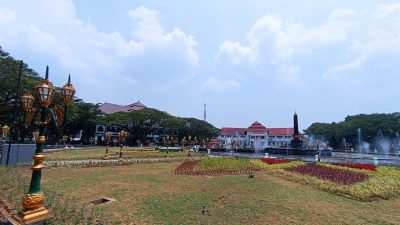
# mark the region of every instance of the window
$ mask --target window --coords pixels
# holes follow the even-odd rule
[[[104,127],[102,126],[98,126],[97,131],[98,132],[104,132]]]

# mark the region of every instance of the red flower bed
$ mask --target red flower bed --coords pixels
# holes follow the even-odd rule
[[[306,164],[306,165],[295,167],[290,168],[286,168],[285,170],[302,174],[316,177],[320,179],[327,180],[337,183],[348,185],[364,181],[368,179],[370,177],[366,174],[358,173],[357,172],[347,171],[339,169],[327,167],[321,165],[313,164]]]
[[[376,170],[376,166],[375,165],[367,164],[350,163],[335,163],[334,165],[346,167],[361,169],[374,171]]]
[[[225,175],[231,175],[235,174],[248,173],[259,172],[262,170],[258,168],[248,169],[229,169],[231,170],[220,169],[201,171],[197,171],[196,172],[195,167],[199,161],[185,161],[175,169],[175,175],[206,175],[210,176]]]
[[[268,158],[261,158],[261,159],[264,163],[271,164],[276,164],[287,163],[291,161],[289,160],[282,159]]]

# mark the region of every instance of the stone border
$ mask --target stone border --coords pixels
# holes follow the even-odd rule
[[[150,163],[173,162],[198,160],[202,157],[189,157],[185,158],[179,157],[181,158],[147,158],[125,159],[117,159],[103,160],[99,159],[87,160],[81,160],[59,161],[44,161],[43,163],[47,168],[60,167],[87,167],[108,166],[112,166],[127,165],[139,163]],[[30,166],[33,164],[29,163],[18,164],[18,166]]]

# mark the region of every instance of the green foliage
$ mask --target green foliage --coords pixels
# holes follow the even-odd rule
[[[16,96],[17,83],[18,79],[20,65],[20,61],[12,57],[0,47],[0,125],[6,124],[10,125],[11,123],[14,111],[14,104],[15,100],[19,101],[18,96]],[[33,70],[25,63],[22,64],[22,69],[20,87],[20,94],[29,91],[34,95],[38,94],[34,87],[43,79],[39,77],[38,73]],[[13,139],[17,139],[17,134],[24,132],[24,127],[20,124],[23,120],[23,110],[17,105],[16,121],[21,121],[16,124],[15,131],[11,135]]]
[[[154,133],[154,132],[172,136],[173,136],[179,140],[174,140],[178,142],[185,136],[187,137],[190,135],[193,137],[197,137],[198,140],[218,136],[219,130],[212,125],[205,121],[192,118],[184,118],[176,117],[164,112],[151,108],[144,108],[146,109],[129,112],[120,112],[111,114],[101,118],[100,122],[101,122],[109,126],[116,125],[128,131],[130,135],[129,136],[127,142],[131,144],[136,144],[136,141],[145,142],[147,135]]]
[[[82,129],[82,140],[86,140],[90,137],[94,137],[95,128],[96,124],[101,119],[97,116],[100,114],[100,111],[97,104],[90,103],[86,103],[81,99],[77,99],[68,107],[68,116],[67,121],[65,125],[65,134],[72,134],[79,133]]]
[[[336,147],[342,147],[342,139],[345,138],[347,142],[352,144],[352,146],[357,146],[357,129],[361,128],[363,141],[364,140],[371,143],[376,136],[378,131],[382,131],[385,136],[394,137],[396,132],[400,130],[400,113],[392,113],[388,114],[371,114],[369,115],[363,114],[352,116],[347,116],[344,121],[337,123],[314,123],[309,127],[304,132],[309,135],[323,136],[329,141],[331,146]]]
[[[9,53],[5,52],[0,45],[0,124],[11,124],[14,108],[14,104],[16,97],[19,102],[19,99],[16,95],[17,82],[19,73],[20,61],[11,57]],[[100,113],[97,105],[90,103],[85,103],[82,99],[77,99],[69,106],[67,122],[62,128],[55,128],[48,126],[50,135],[56,142],[63,133],[69,135],[79,133],[82,129],[83,138],[93,137],[97,118]],[[43,80],[36,71],[32,69],[25,63],[23,63],[22,68],[20,89],[19,96],[26,92],[30,92],[35,97],[34,106],[38,107],[39,102],[37,101],[38,95],[37,91],[35,87]],[[17,109],[17,116],[15,124],[15,128],[12,136],[14,140],[20,139],[23,142],[25,136],[30,136],[31,132],[36,128],[33,126],[29,127],[25,127],[23,120],[24,120],[24,113],[18,102]],[[57,94],[56,94],[50,107],[54,107],[56,105],[62,105],[62,96],[60,91],[61,87],[56,87]]]
[[[251,160],[240,158],[239,158],[217,157],[219,158],[205,158],[200,161],[196,166],[196,170],[200,171],[211,170],[216,170],[221,169],[225,170],[234,169],[249,169],[256,168],[256,166],[249,161]]]

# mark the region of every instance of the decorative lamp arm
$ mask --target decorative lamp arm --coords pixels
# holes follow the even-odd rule
[[[48,108],[44,111],[48,111],[49,114],[50,112],[51,121],[53,122],[54,128],[57,128],[58,127],[57,118],[54,113],[52,109]]]

